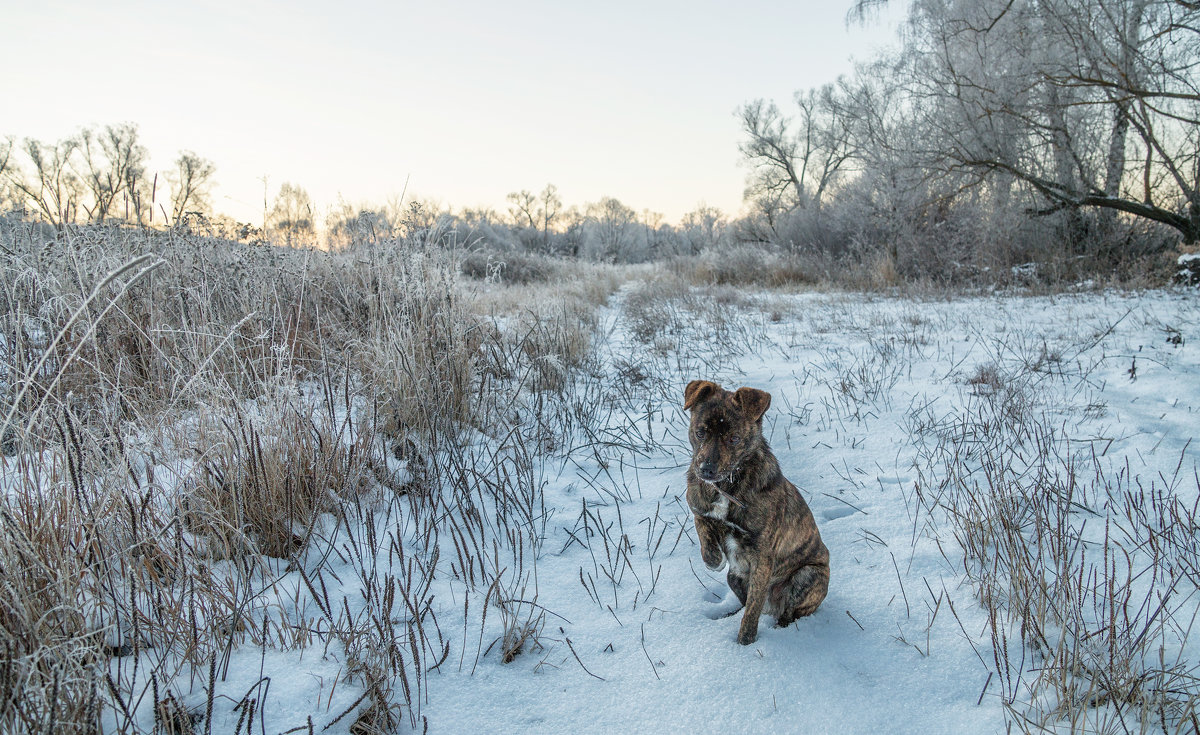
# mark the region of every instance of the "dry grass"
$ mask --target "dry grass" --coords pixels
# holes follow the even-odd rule
[[[342,677],[365,693],[343,713],[355,732],[391,731],[403,720],[418,728],[427,674],[452,657],[432,605],[433,586],[452,580],[467,587],[463,643],[454,664],[464,668],[491,654],[506,662],[538,647],[546,613],[537,604],[535,565],[546,518],[534,456],[567,448],[566,435],[595,418],[598,392],[577,392],[578,375],[596,366],[596,310],[625,276],[615,268],[556,263],[556,287],[460,283],[455,253],[423,246],[421,238],[364,245],[335,253],[254,246],[208,238],[107,228],[66,229],[59,234],[6,222],[0,270],[0,419],[4,419],[4,497],[0,499],[0,568],[6,583],[0,607],[1,730],[72,732],[211,729],[222,710],[237,720],[239,733],[261,724],[263,691],[226,692],[221,689],[233,651],[246,645],[275,650],[337,645],[346,653]],[[183,680],[204,691],[207,702],[184,698]]]
[[[750,245],[707,250],[696,256],[680,256],[669,261],[667,265],[670,271],[692,284],[703,285],[719,285],[767,288],[810,286],[817,283],[822,275],[801,257],[773,249]]]
[[[374,436],[369,432],[355,432],[347,420],[338,425],[334,416],[319,416],[293,398],[266,403],[267,414],[252,418],[237,410],[232,417],[220,420],[220,439],[200,451],[202,458],[193,477],[183,486],[181,522],[188,531],[208,538],[213,558],[226,558],[248,554],[287,559],[303,550],[320,513],[334,512],[341,504],[371,489],[378,477],[371,470],[384,462],[374,454]]]
[[[669,273],[650,275],[635,283],[627,292],[622,304],[623,316],[632,335],[659,356],[671,353],[688,362],[699,359],[720,361],[765,347],[763,327],[775,311],[774,307],[752,291],[728,285],[694,286],[678,276]]]
[[[1179,473],[1143,479],[1125,467],[1115,470],[1104,457],[1103,444],[1077,439],[1041,398],[1046,380],[1087,385],[1089,359],[1076,359],[1068,371],[1061,360],[1047,359],[1044,345],[1021,358],[1022,348],[1010,346],[1015,359],[981,364],[963,380],[969,389],[966,408],[944,416],[913,416],[911,430],[921,441],[915,490],[919,504],[948,526],[963,555],[961,565],[986,611],[998,689],[1012,727],[1021,732],[1192,732],[1200,716],[1200,678],[1186,651],[1196,606],[1192,605],[1200,556],[1190,529],[1196,529],[1197,508],[1180,500],[1189,478]]]
[[[54,461],[47,469],[27,459],[9,460],[4,475],[28,478],[47,488],[44,493],[19,495],[3,503],[0,530],[0,578],[4,579],[0,605],[0,680],[4,694],[0,702],[0,724],[21,732],[90,732],[100,711],[98,665],[105,643],[104,630],[87,616],[89,583],[96,554],[104,531],[81,513],[78,504],[72,501],[73,488],[61,461]]]

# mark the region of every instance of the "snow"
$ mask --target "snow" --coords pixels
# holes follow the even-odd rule
[[[917,508],[915,417],[941,417],[977,401],[984,386],[970,380],[984,366],[1010,377],[1043,360],[1031,389],[1041,409],[1079,440],[1100,448],[1111,469],[1144,479],[1183,477],[1171,485],[1188,503],[1196,500],[1196,437],[1200,419],[1200,308],[1193,292],[1163,291],[921,301],[842,294],[771,295],[771,310],[782,310],[785,319],[772,323],[752,307],[738,313],[751,325],[744,349],[704,355],[691,335],[667,335],[677,349],[660,354],[625,331],[618,298],[604,313],[607,364],[633,365],[667,385],[675,404],[650,395],[605,418],[613,437],[635,426],[656,441],[597,451],[585,439],[537,466],[549,519],[528,594],[547,612],[539,638],[510,663],[501,663],[496,647],[475,662],[481,623],[474,607],[463,624],[464,585],[442,574],[431,590],[434,611],[450,643],[450,658],[424,679],[419,710],[433,732],[556,733],[660,732],[991,733],[1006,731],[987,619],[961,566],[962,552],[936,518]],[[688,451],[681,389],[694,377],[761,388],[774,396],[763,427],[786,476],[798,486],[812,509],[832,558],[829,595],[816,614],[781,630],[764,617],[755,645],[736,644],[740,616],[722,574],[704,567],[683,497]],[[336,719],[365,692],[361,680],[346,676],[344,654],[337,645],[288,651],[234,649],[211,731],[230,731],[239,717],[232,704],[261,686],[262,728],[269,733],[300,727],[310,715],[317,731],[348,733],[354,716]],[[602,575],[605,550],[594,527],[590,550],[577,541],[584,512],[603,520],[614,543],[624,534],[632,550],[617,586]],[[364,592],[349,565],[333,566],[344,585],[329,592],[360,610]],[[189,708],[203,707],[205,676],[183,681],[181,696]],[[274,583],[285,599],[302,587],[297,572],[284,570]],[[483,648],[500,633],[494,612],[484,627]],[[1182,344],[1169,344],[1167,328],[1180,332]],[[146,696],[139,720],[152,717]]]

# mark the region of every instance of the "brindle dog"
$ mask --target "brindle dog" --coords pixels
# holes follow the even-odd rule
[[[815,611],[828,593],[829,553],[821,539],[812,513],[794,485],[783,477],[777,461],[762,435],[762,418],[772,400],[769,393],[745,386],[732,393],[709,381],[690,381],[684,392],[684,408],[691,410],[690,438],[694,453],[687,477],[687,500],[692,510],[704,562],[710,569],[719,570],[723,561],[728,561],[728,584],[745,607],[737,641],[745,646],[756,641],[759,617],[763,612],[775,616],[780,628]]]

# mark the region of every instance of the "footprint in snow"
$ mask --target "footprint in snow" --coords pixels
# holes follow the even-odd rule
[[[828,509],[821,512],[821,516],[824,520],[829,521],[840,519],[858,512],[856,509],[848,506],[840,506]]]
[[[716,620],[728,617],[742,609],[742,603],[732,591],[728,591],[722,599],[712,600],[716,595],[710,593],[706,593],[705,598],[713,603],[706,608],[703,614],[708,618],[712,620]]]

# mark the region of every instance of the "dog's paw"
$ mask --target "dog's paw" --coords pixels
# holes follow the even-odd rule
[[[757,641],[757,630],[752,631],[747,631],[739,632],[737,640],[738,644],[746,646],[751,645]]]
[[[726,561],[725,556],[719,548],[715,547],[709,548],[702,548],[701,552],[702,559],[705,565],[710,571],[719,572],[726,566]]]

